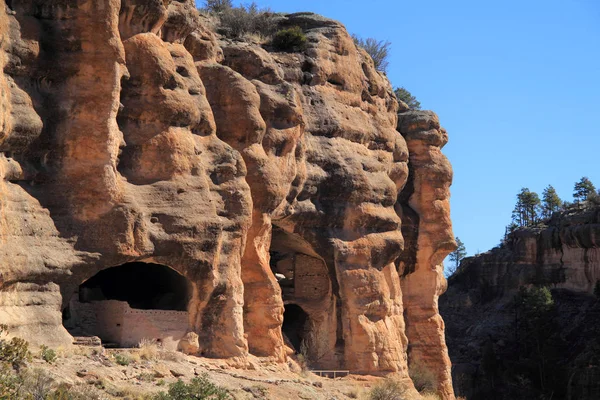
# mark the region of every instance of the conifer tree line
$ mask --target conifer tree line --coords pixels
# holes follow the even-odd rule
[[[600,193],[596,190],[595,186],[588,177],[582,177],[579,181],[575,183],[573,195],[574,202],[572,203],[562,200],[552,185],[548,185],[544,190],[541,197],[536,193],[525,187],[517,195],[517,202],[512,213],[512,223],[507,229],[511,231],[518,227],[526,227],[535,225],[550,218],[555,212],[572,208],[583,208],[588,205],[596,205],[600,204]]]

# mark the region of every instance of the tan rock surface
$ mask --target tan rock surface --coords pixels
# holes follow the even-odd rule
[[[438,309],[438,298],[446,289],[446,281],[443,275],[443,260],[456,246],[452,230],[449,208],[449,188],[452,181],[452,168],[445,156],[441,153],[441,149],[448,141],[447,132],[440,126],[438,118],[434,113],[427,111],[409,111],[399,115],[398,129],[406,139],[410,155],[409,167],[411,172],[406,190],[400,197],[408,199],[408,204],[402,204],[402,211],[410,216],[403,230],[410,239],[410,246],[399,260],[399,268],[402,275],[402,287],[406,312],[407,334],[410,346],[409,363],[420,364],[435,373],[438,385],[438,392],[445,398],[453,398],[451,367],[444,335],[444,323]]]
[[[247,43],[216,39],[190,1],[118,0],[95,2],[24,0],[0,10],[0,32],[3,36],[0,60],[4,73],[0,75],[0,258],[2,285],[0,291],[0,319],[33,343],[69,344],[71,340],[61,317],[78,286],[103,270],[133,261],[166,265],[186,278],[191,290],[187,308],[190,332],[198,335],[198,353],[247,365],[248,353],[284,366],[291,354],[303,350],[311,368],[349,369],[354,373],[408,375],[407,362],[421,362],[438,376],[440,395],[453,399],[442,321],[437,312],[437,298],[446,288],[439,265],[454,245],[449,216],[450,165],[439,151],[448,139],[433,112],[406,112],[397,117],[397,104],[389,84],[364,51],[357,48],[341,24],[310,13],[281,16],[280,24],[301,26],[308,37],[308,47],[302,53],[279,53]]]

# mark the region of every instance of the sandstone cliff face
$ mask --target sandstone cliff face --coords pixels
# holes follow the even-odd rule
[[[339,23],[308,13],[281,16],[280,26],[301,26],[309,40],[303,53],[283,53],[247,43],[216,39],[190,1],[134,0],[23,0],[0,5],[0,89],[0,263],[1,267],[0,322],[10,324],[14,333],[36,343],[69,344],[73,339],[62,324],[66,308],[81,284],[103,270],[136,261],[167,266],[187,278],[191,289],[188,305],[189,330],[199,335],[198,355],[234,359],[243,366],[250,354],[283,364],[294,351],[296,335],[313,368],[346,368],[355,373],[396,373],[406,379],[408,362],[420,363],[435,372],[443,398],[453,398],[443,324],[437,309],[437,297],[446,289],[440,263],[454,247],[448,203],[452,169],[440,150],[448,139],[433,112],[400,113],[389,83]],[[304,322],[284,333],[295,317]]]
[[[454,288],[471,289],[486,287],[488,297],[500,297],[513,294],[520,286],[534,284],[592,294],[597,281],[600,281],[600,209],[596,207],[579,210],[575,209],[555,214],[546,225],[541,227],[520,229],[510,234],[505,244],[479,256],[465,259],[452,280]]]
[[[449,289],[440,302],[441,313],[447,325],[447,335],[451,357],[454,364],[453,373],[457,389],[461,395],[469,395],[475,388],[483,373],[481,365],[485,347],[492,349],[500,356],[511,353],[510,343],[515,337],[515,312],[512,300],[521,286],[544,286],[551,289],[556,307],[556,336],[565,341],[569,349],[559,352],[564,358],[559,364],[567,370],[566,375],[570,382],[562,384],[561,390],[567,388],[573,398],[595,399],[600,391],[597,378],[600,369],[592,360],[582,369],[578,364],[581,357],[594,352],[595,340],[600,321],[597,298],[593,295],[596,284],[600,279],[600,207],[592,208],[555,213],[545,226],[520,229],[510,234],[503,245],[475,257],[465,258],[457,271],[449,280]]]

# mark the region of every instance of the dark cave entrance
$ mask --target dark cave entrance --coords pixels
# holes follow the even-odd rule
[[[298,234],[286,231],[274,224],[272,228],[271,245],[269,249],[271,270],[281,289],[281,294],[284,307],[283,321],[281,329],[286,345],[292,349],[296,354],[300,353],[304,356],[307,363],[316,368],[325,365],[332,365],[335,361],[334,336],[336,328],[335,317],[331,312],[335,310],[330,273],[324,260],[316,253],[311,244]]]
[[[186,311],[189,298],[188,282],[184,277],[172,269],[163,265],[134,262],[103,270],[79,286],[79,301],[84,304],[92,301],[115,300],[127,302],[132,309],[152,310],[167,310]]]
[[[119,347],[135,347],[144,339],[150,339],[161,343],[175,343],[188,331],[189,323],[188,305],[192,292],[192,284],[183,276],[168,266],[139,262],[133,262],[103,270],[80,284],[63,311],[63,325],[72,336],[77,337],[98,336],[104,344]]]
[[[299,306],[295,304],[286,304],[285,308],[282,328],[282,332],[287,338],[293,347],[296,353],[300,353],[302,350],[302,344],[305,338],[307,330],[308,314]]]

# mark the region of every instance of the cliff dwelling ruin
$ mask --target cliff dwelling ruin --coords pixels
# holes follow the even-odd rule
[[[332,340],[331,335],[337,337],[338,331],[336,323],[330,323],[338,318],[336,314],[330,310],[335,309],[336,297],[333,292],[332,281],[325,263],[314,251],[308,243],[297,235],[291,234],[273,225],[270,253],[270,266],[281,288],[281,293],[285,311],[283,316],[282,333],[287,345],[297,353],[301,353],[307,357],[307,362],[314,367],[319,367],[335,364],[336,357],[335,352],[336,340]]]
[[[0,9],[0,71],[0,322],[33,345],[71,346],[75,336],[95,336],[118,347],[133,347],[143,339],[160,340],[166,348],[175,348],[185,335],[196,336],[195,355],[219,359],[264,358],[285,367],[294,353],[305,353],[311,369],[347,369],[357,374],[396,374],[408,379],[408,361],[420,360],[435,376],[441,398],[453,399],[448,355],[437,300],[445,288],[441,262],[456,246],[450,220],[449,191],[453,170],[441,150],[449,138],[434,112],[410,110],[395,99],[391,85],[340,23],[309,13],[277,15],[278,27],[300,26],[308,39],[306,52],[287,53],[254,44],[219,40],[205,23],[192,0],[89,2],[83,8],[64,1],[22,0]],[[405,240],[401,232],[415,225],[414,234]],[[418,214],[418,219],[405,218],[407,206]]]
[[[189,319],[187,308],[190,297],[191,285],[189,281],[171,268],[163,265],[134,262],[103,270],[81,284],[72,296],[63,311],[63,325],[74,336],[99,336],[105,346],[128,347],[135,347],[144,339],[154,340],[169,348],[176,348],[177,342],[188,330]]]

